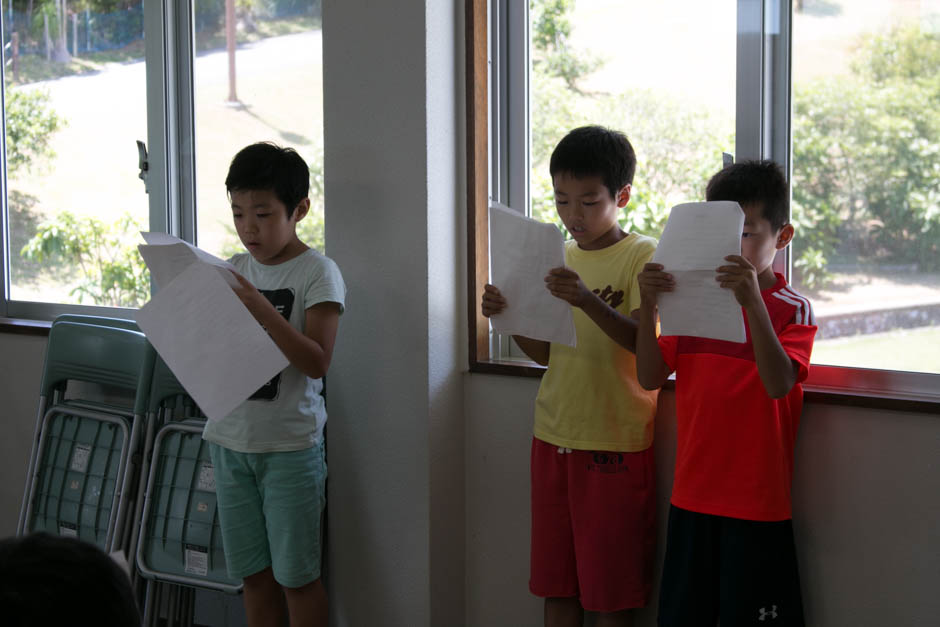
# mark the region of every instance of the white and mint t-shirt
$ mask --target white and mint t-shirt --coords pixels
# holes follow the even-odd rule
[[[253,453],[301,450],[320,443],[327,416],[322,395],[322,379],[311,379],[290,364],[248,399],[221,420],[206,423],[203,438],[235,451]],[[312,248],[290,260],[274,266],[260,264],[248,253],[239,254],[230,259],[235,268],[264,295],[295,329],[303,333],[306,309],[321,302],[339,303],[341,314],[344,309],[346,288],[338,267],[333,261]]]

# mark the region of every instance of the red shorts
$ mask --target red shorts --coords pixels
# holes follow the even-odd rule
[[[531,458],[532,527],[530,591],[539,597],[578,597],[585,611],[610,612],[645,606],[650,595],[655,545],[655,473],[653,448],[634,453],[590,451],[564,449],[533,438]]]

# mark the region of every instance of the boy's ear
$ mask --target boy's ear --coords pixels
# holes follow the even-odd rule
[[[632,185],[627,183],[618,193],[616,199],[618,208],[623,208],[628,204],[631,197]]]
[[[310,207],[310,198],[303,198],[298,204],[295,208],[293,213],[294,221],[298,222],[306,216],[309,211]]]
[[[784,248],[791,242],[794,235],[794,228],[792,224],[785,224],[780,230],[777,236],[777,240],[775,245],[777,250],[780,250]]]

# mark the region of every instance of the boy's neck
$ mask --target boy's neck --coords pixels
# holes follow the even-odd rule
[[[771,265],[758,273],[758,285],[760,290],[763,291],[773,288],[776,284],[778,279]]]
[[[611,229],[602,236],[593,242],[587,248],[578,243],[578,248],[585,250],[601,250],[612,246],[621,241],[629,236],[628,232],[623,231],[620,226],[615,224]]]
[[[258,260],[262,265],[274,266],[282,264],[292,260],[305,252],[309,250],[309,246],[303,243],[299,238],[295,237],[275,258],[266,262]]]

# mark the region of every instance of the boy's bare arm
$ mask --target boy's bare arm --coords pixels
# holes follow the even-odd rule
[[[657,294],[662,291],[671,291],[674,287],[673,277],[664,271],[661,264],[646,263],[642,272],[638,276],[641,298],[636,342],[637,346],[636,352],[637,378],[642,387],[649,390],[659,389],[665,382],[672,372],[665,362],[656,335]]]
[[[782,398],[788,394],[796,382],[798,370],[798,366],[787,354],[783,348],[773,328],[770,318],[763,300],[759,301],[749,307],[745,307],[751,333],[752,343],[758,371],[766,391],[771,398]]]
[[[553,295],[564,300],[573,306],[581,308],[584,312],[605,334],[622,347],[632,352],[636,352],[637,324],[635,320],[618,312],[585,286],[575,271],[565,267],[552,269],[545,279],[547,287]]]
[[[318,303],[305,310],[305,333],[298,332],[248,280],[233,272],[240,284],[240,288],[234,290],[258,322],[264,326],[269,335],[291,364],[307,376],[316,379],[325,375],[330,364],[339,322],[340,304],[333,302]]]
[[[766,391],[771,398],[781,398],[787,395],[796,382],[798,366],[784,350],[773,328],[768,312],[761,296],[756,270],[752,264],[740,255],[731,255],[726,258],[730,263],[717,269],[718,273],[717,279],[724,288],[732,289],[739,304],[743,307],[749,323],[753,348],[758,371]]]
[[[513,335],[512,337],[527,356],[540,365],[547,366],[549,361],[550,353],[550,343],[545,341],[533,339],[518,335]]]
[[[544,366],[548,364],[550,352],[550,343],[545,341],[533,339],[513,334],[513,338],[526,355],[535,362]],[[486,283],[481,301],[481,313],[486,317],[497,315],[505,309],[507,305],[505,300],[498,288]]]

